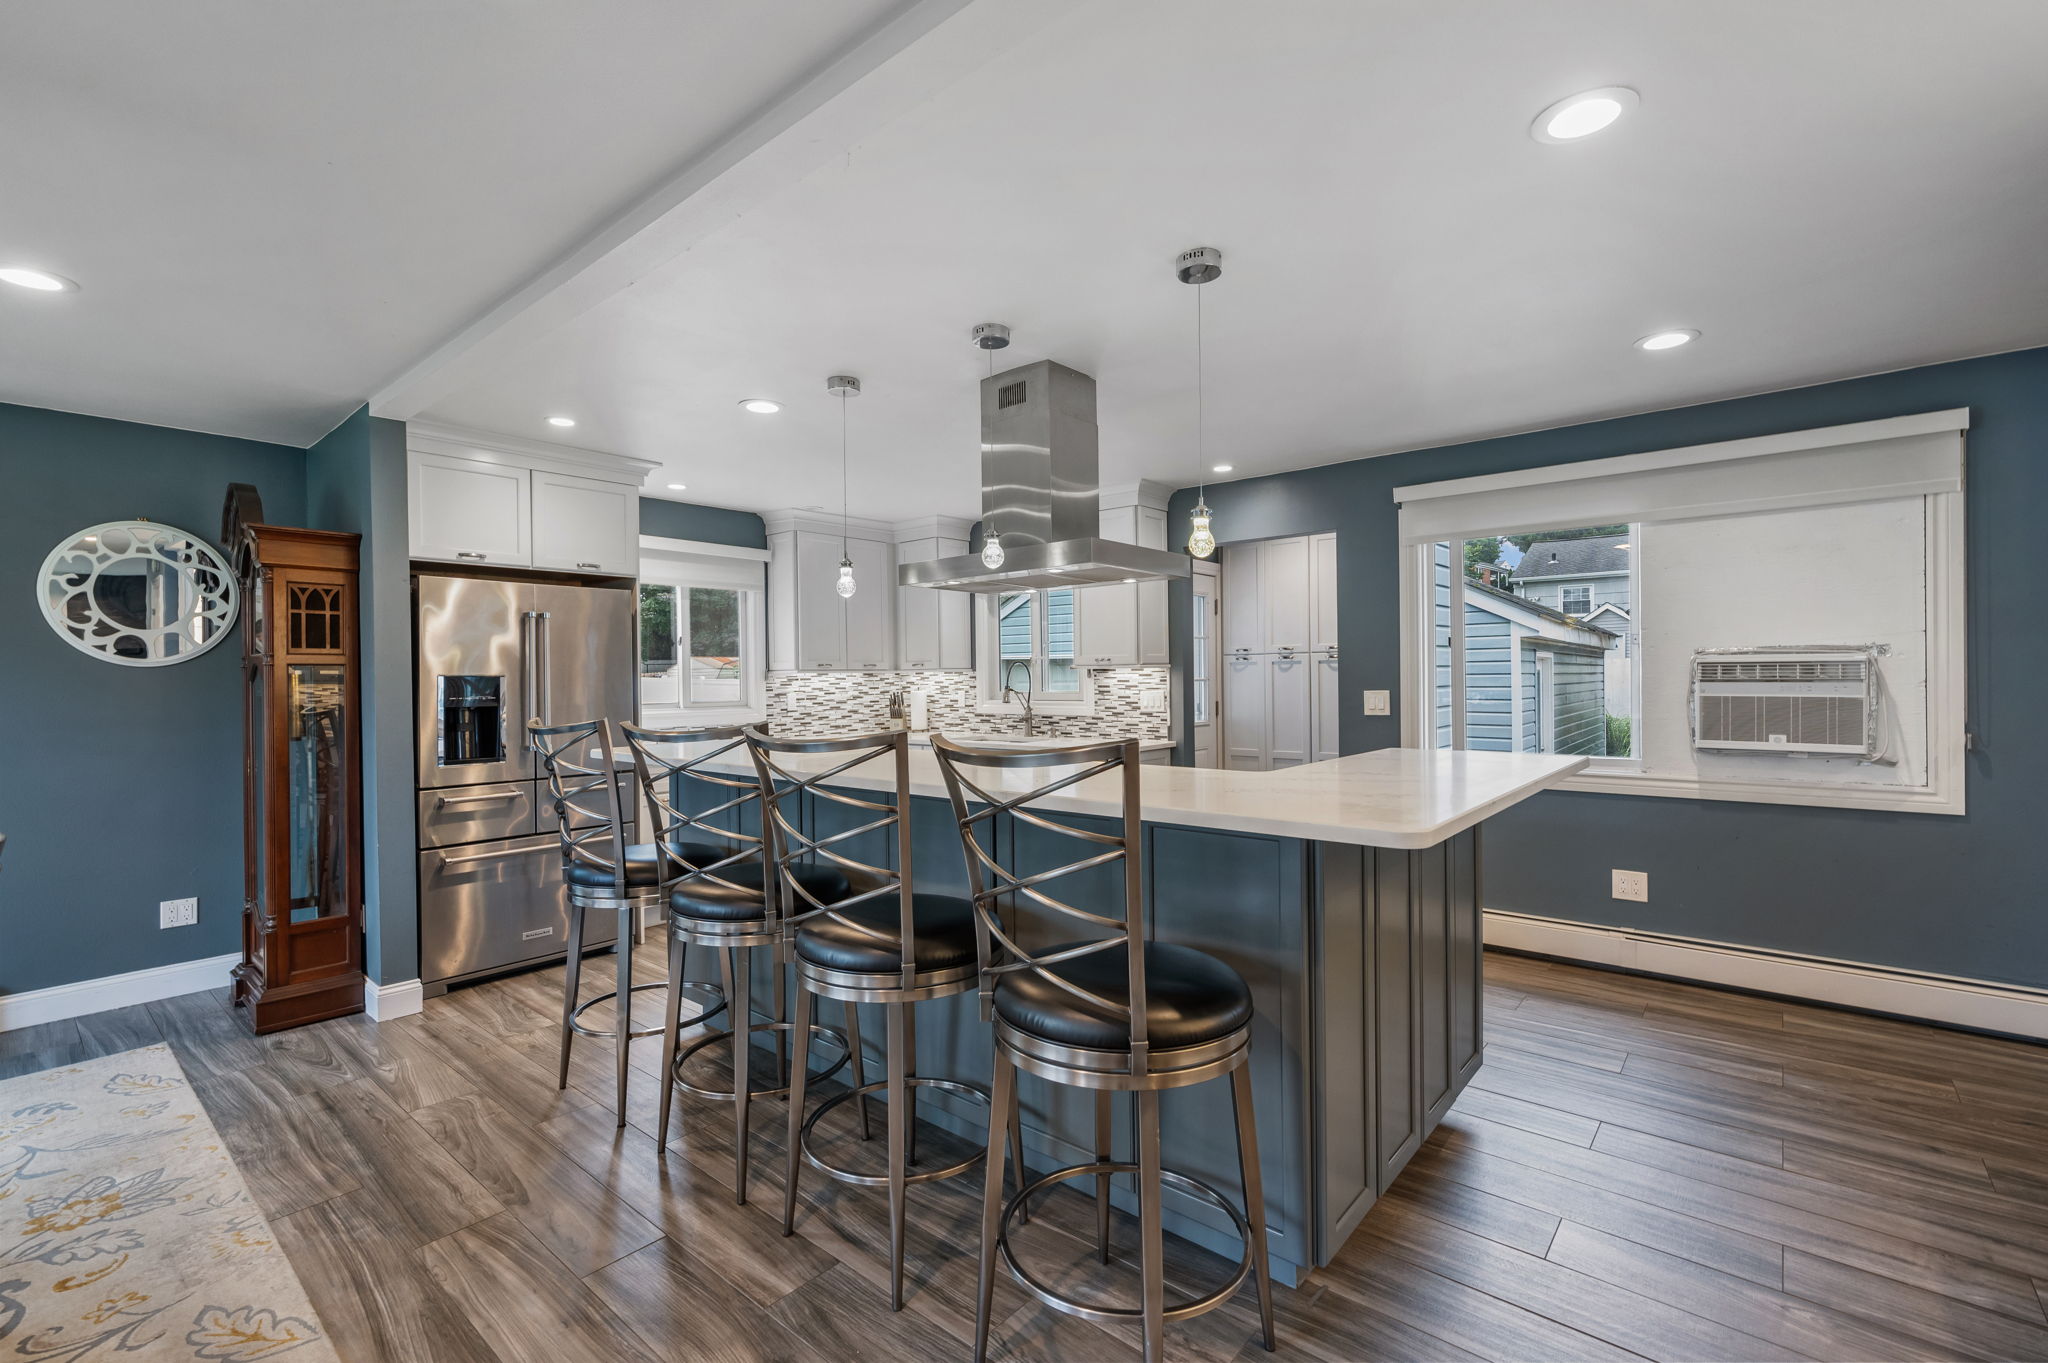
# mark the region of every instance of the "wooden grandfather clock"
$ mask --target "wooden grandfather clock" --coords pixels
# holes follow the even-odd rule
[[[359,534],[266,525],[253,487],[233,485],[224,515],[223,540],[234,559],[242,590],[245,716],[245,891],[242,962],[233,971],[233,1000],[255,1033],[265,1033],[364,1010],[358,603]]]

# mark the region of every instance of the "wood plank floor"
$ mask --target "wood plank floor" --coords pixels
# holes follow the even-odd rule
[[[1279,1299],[1282,1356],[1304,1359],[2048,1359],[2048,1048],[1489,953],[1486,1062],[1471,1088],[1334,1263]],[[0,1034],[0,1078],[166,1039],[173,1046],[350,1363],[555,1360],[960,1359],[970,1352],[978,1178],[912,1188],[908,1309],[887,1311],[884,1198],[810,1176],[796,1238],[779,1235],[783,1107],[758,1105],[750,1206],[732,1205],[730,1108],[681,1097],[671,1147],[653,1145],[658,1050],[637,1042],[626,1130],[614,1129],[607,1050],[582,1042],[568,1091],[553,1087],[555,970],[461,990],[391,1024],[347,1019],[253,1040],[213,992]],[[1136,1334],[1049,1313],[1004,1280],[997,1301],[999,1357],[1034,1360],[1135,1359]],[[1224,1310],[1168,1330],[1173,1357],[1215,1363],[1261,1358],[1249,1287]],[[1025,1251],[1055,1272],[1090,1273],[1092,1211],[1078,1193],[1059,1197],[1032,1221]],[[1220,1272],[1220,1260],[1171,1240],[1178,1271],[1195,1281]],[[961,1148],[949,1135],[926,1129],[931,1159]]]

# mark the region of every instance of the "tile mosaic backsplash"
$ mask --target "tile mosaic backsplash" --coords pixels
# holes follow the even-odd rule
[[[826,735],[868,732],[880,727],[887,719],[889,695],[897,690],[922,689],[928,693],[929,728],[945,731],[996,733],[1021,732],[1021,718],[976,712],[976,675],[971,671],[920,671],[916,672],[770,672],[767,677],[767,720],[775,729]],[[1094,673],[1094,716],[1038,715],[1038,732],[1053,737],[1134,736],[1143,739],[1170,738],[1170,718],[1164,703],[1169,687],[1169,669],[1162,667],[1104,669]]]

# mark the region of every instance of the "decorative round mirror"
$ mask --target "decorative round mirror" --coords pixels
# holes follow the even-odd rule
[[[130,666],[161,666],[186,661],[210,649],[229,633],[235,620],[239,594],[232,570],[214,546],[187,531],[145,521],[119,521],[93,526],[53,550],[44,563],[36,588],[45,619],[57,634],[78,649],[110,662]]]

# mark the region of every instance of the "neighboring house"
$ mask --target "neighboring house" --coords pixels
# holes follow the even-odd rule
[[[1465,582],[1465,670],[1467,747],[1480,750],[1553,752],[1575,755],[1606,754],[1606,659],[1621,643],[1614,632],[1570,617],[1469,576]],[[1437,555],[1437,723],[1439,747],[1450,743],[1449,559],[1447,547]]]
[[[1624,698],[1634,695],[1633,664],[1637,642],[1632,617],[1629,535],[1623,534],[1559,540],[1533,541],[1512,573],[1512,590],[1548,608],[1618,635],[1621,642],[1606,653],[1605,684],[1607,694]]]

